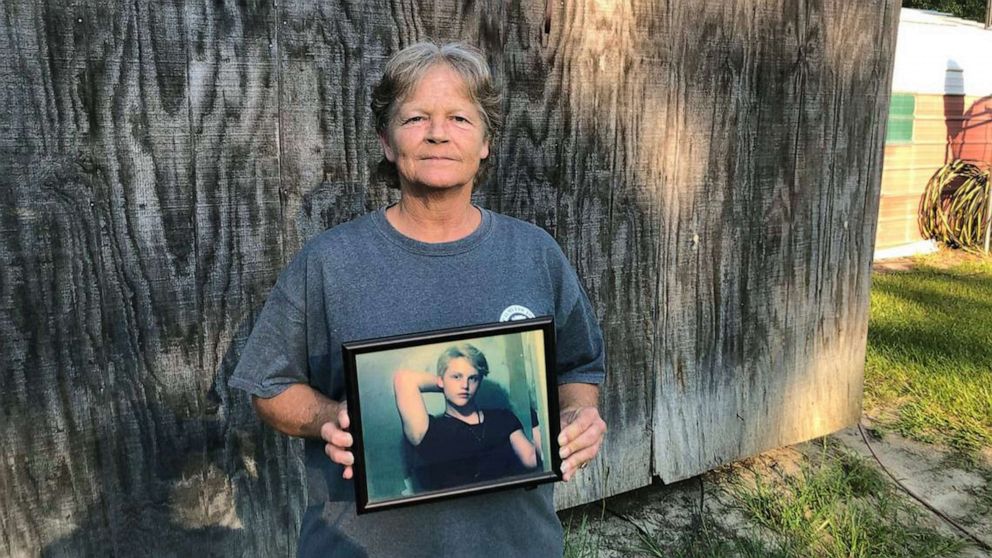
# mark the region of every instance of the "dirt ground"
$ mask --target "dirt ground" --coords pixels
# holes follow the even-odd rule
[[[633,550],[644,532],[664,547],[677,547],[677,541],[699,525],[694,520],[703,508],[705,516],[729,532],[756,534],[728,494],[721,487],[721,475],[711,473],[666,486],[659,481],[649,487],[565,512],[562,519],[569,537],[583,536],[596,547],[598,558],[628,558],[647,555]],[[957,465],[949,452],[889,433],[880,439],[872,437],[870,420],[863,421],[870,449],[857,426],[836,433],[828,437],[828,443],[835,443],[862,456],[869,465],[888,472],[919,497],[987,544],[992,546],[992,512],[979,501],[979,490],[986,481],[982,476],[962,465]],[[808,442],[767,452],[744,461],[747,469],[761,475],[788,475],[796,472],[808,454],[821,450],[822,444]],[[955,528],[899,489],[909,502],[917,506],[930,526],[947,535],[963,538]],[[966,557],[987,557],[991,553],[970,542],[958,555]],[[992,468],[992,451],[983,456]]]

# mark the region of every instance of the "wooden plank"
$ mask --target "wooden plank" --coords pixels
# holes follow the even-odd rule
[[[921,143],[946,144],[949,138],[948,122],[943,119],[919,119],[914,122],[914,141]]]
[[[294,544],[292,516],[281,511],[286,498],[282,479],[298,483],[281,437],[261,431],[243,397],[229,414],[217,416],[225,378],[233,363],[231,338],[244,333],[283,260],[276,211],[266,210],[265,196],[276,200],[275,117],[271,76],[251,72],[265,64],[237,64],[267,54],[271,38],[231,21],[266,27],[264,13],[198,12],[199,6],[87,3],[22,2],[4,5],[5,38],[14,37],[3,61],[6,107],[32,100],[2,131],[2,159],[25,172],[12,178],[3,212],[3,246],[3,386],[0,404],[13,419],[2,424],[12,452],[0,468],[0,495],[4,530],[0,554],[156,554],[211,549],[217,554],[286,554]],[[246,461],[278,480],[263,486],[243,474]],[[241,516],[253,520],[252,533],[242,529]]]
[[[89,247],[66,246],[67,230],[52,231],[52,258],[56,262],[70,262],[83,253],[80,265],[67,268],[50,279],[87,303],[77,311],[63,296],[52,313],[65,316],[58,328],[68,333],[59,343],[79,353],[78,360],[55,353],[50,360],[58,375],[40,385],[54,393],[72,391],[73,397],[45,410],[65,421],[48,451],[35,451],[37,458],[57,456],[62,474],[47,493],[60,500],[49,509],[59,510],[57,538],[45,540],[44,552],[56,555],[112,548],[121,553],[144,552],[176,541],[168,528],[163,537],[153,536],[151,527],[170,524],[169,480],[181,476],[184,451],[191,449],[180,418],[191,403],[186,387],[195,375],[197,308],[193,216],[193,190],[185,84],[186,45],[181,14],[173,6],[105,5],[93,1],[69,7],[85,26],[85,44],[77,46],[85,59],[85,89],[78,91],[80,118],[88,119],[91,131],[84,152],[91,173],[69,187],[77,195],[88,193],[91,214],[67,220],[69,228],[91,229]],[[133,539],[118,536],[126,524],[136,526]],[[43,10],[61,9],[49,2]],[[75,83],[75,74],[63,78]]]
[[[947,95],[917,94],[915,114],[917,118],[929,118],[942,120],[950,116],[958,116],[963,113],[965,109],[978,99],[978,97],[961,95]]]
[[[885,222],[887,223],[894,220],[915,222],[917,218],[920,196],[916,195],[904,196],[881,197],[879,205],[879,228],[882,228],[881,223]]]
[[[879,222],[879,230],[876,240],[876,249],[880,249],[903,245],[922,240],[916,221],[903,219],[890,222]]]
[[[76,467],[88,461],[73,450],[84,444],[72,439],[75,421],[87,418],[72,412],[76,402],[88,396],[89,389],[78,389],[80,372],[98,343],[73,346],[81,340],[99,340],[85,323],[97,300],[85,281],[93,279],[91,264],[99,247],[99,228],[94,193],[80,167],[86,158],[76,155],[89,129],[72,79],[85,64],[85,41],[73,9],[64,7],[49,8],[38,2],[22,1],[0,4],[0,166],[0,400],[4,420],[0,420],[4,459],[0,467],[0,555],[35,555],[43,543],[72,529],[72,507],[80,500],[88,501],[95,479],[79,478],[74,492],[67,473],[85,471]]]
[[[882,175],[881,192],[882,196],[893,195],[914,195],[918,198],[923,192],[927,183],[939,167],[924,166],[919,168],[901,169],[891,169],[886,167]]]
[[[402,26],[392,27],[394,14],[402,18],[404,7],[399,5],[394,13],[387,2],[362,3],[340,2],[323,4],[298,0],[280,3],[277,12],[279,40],[281,170],[283,194],[283,216],[285,245],[292,254],[309,238],[328,228],[351,219],[396,197],[380,185],[370,187],[372,174],[381,152],[370,119],[369,96],[374,78],[378,76],[389,50],[398,40],[395,34],[404,32]]]
[[[740,1],[699,3],[671,10],[657,33],[671,38],[670,61],[681,61],[664,90],[671,92],[669,105],[685,108],[668,126],[673,177],[659,186],[665,196],[661,216],[668,224],[660,240],[659,288],[664,302],[656,334],[660,344],[656,359],[655,466],[665,482],[682,479],[734,459],[830,432],[857,421],[860,410],[870,264],[877,214],[877,197],[898,2],[757,3]],[[720,41],[696,29],[720,29]]]
[[[646,30],[663,16],[652,2],[608,4],[590,1],[566,3],[553,13],[547,51],[551,55],[545,77],[544,104],[529,107],[530,121],[547,117],[541,124],[560,145],[547,145],[542,175],[553,177],[549,185],[557,195],[557,221],[555,236],[580,275],[599,316],[606,336],[610,374],[602,394],[602,412],[611,429],[600,457],[574,481],[557,489],[556,500],[562,508],[650,484],[650,443],[652,383],[650,372],[655,347],[654,322],[658,301],[654,283],[660,227],[654,185],[661,172],[657,150],[665,133],[650,116],[664,111],[664,99],[658,94],[663,68],[655,62],[665,42]],[[506,143],[516,142],[516,135],[505,139]]]
[[[208,531],[211,539],[199,542],[198,553],[207,548],[217,555],[277,556],[294,554],[304,501],[305,472],[302,463],[302,445],[259,423],[244,392],[228,389],[227,382],[254,321],[280,270],[294,252],[285,246],[284,229],[296,219],[286,219],[279,164],[279,69],[275,55],[280,49],[276,9],[272,1],[236,6],[194,2],[185,6],[189,116],[196,192],[195,208],[198,302],[200,308],[198,372],[189,389],[198,400],[191,418],[193,438],[204,437],[201,460],[190,459],[172,496],[173,515],[183,530]]]
[[[935,169],[947,163],[948,151],[945,140],[932,143],[913,143],[907,148],[886,156],[886,167],[899,168],[930,166]]]
[[[948,103],[952,103],[954,98],[959,98],[963,99],[963,95],[944,95],[922,94],[916,94],[916,103],[915,114],[918,118],[925,117],[943,119],[945,116],[945,108]]]

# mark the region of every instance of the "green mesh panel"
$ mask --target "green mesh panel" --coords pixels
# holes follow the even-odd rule
[[[893,94],[890,103],[886,136],[886,143],[911,143],[913,136],[913,123],[915,107],[915,97],[911,94]]]

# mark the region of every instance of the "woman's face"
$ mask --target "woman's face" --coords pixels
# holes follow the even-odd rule
[[[397,108],[385,135],[379,137],[387,159],[396,165],[402,187],[419,186],[438,189],[466,186],[470,188],[479,167],[480,161],[489,156],[489,144],[485,136],[485,125],[479,110],[467,95],[465,84],[456,72],[446,65],[437,65],[430,68],[411,93],[404,98]]]
[[[459,357],[450,360],[444,372],[438,380],[439,386],[442,390],[445,398],[449,403],[458,407],[463,407],[472,401],[483,377],[465,357]]]

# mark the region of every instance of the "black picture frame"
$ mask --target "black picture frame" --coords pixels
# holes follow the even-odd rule
[[[560,430],[555,351],[555,329],[552,317],[537,318],[422,332],[405,335],[346,342],[342,344],[350,428],[353,437],[354,481],[358,514],[513,488],[527,488],[561,479],[561,462],[557,440]],[[470,400],[498,425],[499,408],[485,400],[500,401],[500,389],[506,397],[509,412],[518,420],[526,438],[536,449],[537,468],[527,469],[518,457],[519,468],[494,479],[439,487],[419,486],[418,479],[427,466],[410,465],[419,461],[417,450],[404,434],[393,387],[393,376],[398,373],[389,363],[408,358],[424,362],[427,354],[440,354],[446,347],[459,343],[469,343],[492,350],[502,344],[506,353],[493,360],[505,366],[506,386],[485,377]],[[522,409],[521,382],[526,382],[529,409]],[[484,466],[492,469],[491,459],[476,461],[476,472]],[[437,392],[442,407],[447,408],[448,397]],[[428,413],[440,420],[446,420],[431,411],[423,394]],[[395,419],[395,428],[388,423],[390,412]],[[494,376],[493,363],[489,363],[490,376]],[[513,450],[508,440],[504,447]]]

